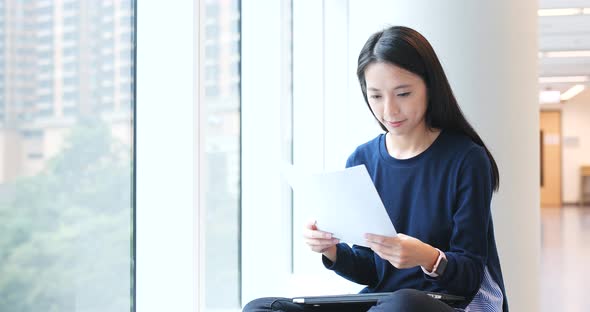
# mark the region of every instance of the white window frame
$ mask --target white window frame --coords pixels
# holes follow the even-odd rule
[[[203,198],[198,195],[203,186],[200,182],[202,153],[200,148],[203,137],[198,104],[199,86],[197,66],[199,53],[198,39],[199,1],[174,1],[137,1],[137,67],[136,161],[136,311],[197,311],[202,303],[200,299],[201,282],[198,272],[201,265],[200,252],[203,248],[200,221],[204,219],[199,208]]]
[[[286,112],[280,108],[285,101],[283,97],[284,69],[282,38],[285,34],[281,18],[284,11],[283,1],[270,0],[242,1],[242,103],[241,107],[242,129],[242,268],[242,305],[257,297],[284,293],[285,282],[291,271],[291,208],[284,204],[290,194],[280,174],[284,154],[281,148],[289,137],[284,136],[285,133],[280,124]]]

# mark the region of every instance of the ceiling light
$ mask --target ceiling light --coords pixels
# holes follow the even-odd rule
[[[556,58],[562,58],[583,57],[590,57],[590,50],[573,50],[571,51],[544,51],[539,53],[540,58],[541,57]]]
[[[590,15],[590,8],[584,8],[583,10],[583,14],[586,15]]]
[[[585,89],[585,86],[580,84],[579,84],[572,87],[565,92],[561,95],[561,99],[562,101],[566,101],[569,100],[577,95]]]
[[[567,16],[576,15],[587,14],[585,10],[587,9],[579,8],[561,8],[559,9],[539,9],[538,12],[538,16]]]
[[[559,103],[560,101],[561,96],[561,92],[557,90],[543,90],[545,91],[540,91],[539,96],[539,102],[542,104]]]
[[[590,81],[590,78],[587,76],[557,76],[553,77],[539,77],[539,83],[575,83],[586,82]]]

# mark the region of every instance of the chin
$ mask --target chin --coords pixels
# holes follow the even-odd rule
[[[404,135],[408,132],[403,129],[397,128],[389,128],[388,126],[388,132],[392,135],[398,136],[403,135]]]

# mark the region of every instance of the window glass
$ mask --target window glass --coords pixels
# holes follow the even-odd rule
[[[240,12],[240,0],[218,1],[208,0],[203,5],[205,20],[209,21],[204,30],[206,35],[201,44],[206,40],[215,43],[207,46],[202,62],[204,93],[201,102],[204,107],[206,118],[205,162],[207,191],[205,195],[206,200],[205,261],[205,294],[206,310],[239,310],[240,306],[240,151],[240,80],[239,63],[232,61],[240,58],[239,50],[235,49],[239,42],[240,29],[234,25],[239,22]],[[238,41],[228,41],[224,38],[236,38]]]
[[[1,1],[0,14],[5,19],[0,25],[0,59],[0,83],[4,89],[0,94],[0,218],[2,225],[0,240],[0,311],[133,311],[134,250],[133,157],[133,94],[124,99],[117,97],[120,88],[103,89],[103,82],[116,80],[116,75],[130,71],[134,62],[131,52],[101,55],[101,50],[116,50],[116,40],[101,40],[101,27],[109,27],[115,36],[130,40],[129,25],[119,26],[113,16],[134,16],[134,1],[120,1],[126,3],[103,11],[101,1]],[[99,76],[93,61],[107,58],[119,67],[108,77]],[[98,107],[97,96],[113,98],[107,107]],[[103,20],[110,20],[110,25],[96,24]],[[81,74],[70,74],[79,69]],[[67,25],[66,31],[59,25]]]

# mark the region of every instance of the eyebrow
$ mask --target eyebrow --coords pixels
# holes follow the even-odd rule
[[[412,85],[406,84],[402,84],[404,85],[400,85],[394,88],[393,90],[396,90],[409,87]],[[380,89],[372,87],[368,88],[369,91],[380,91]]]

